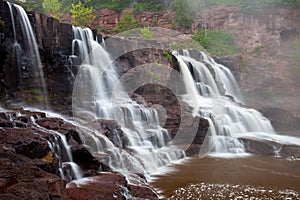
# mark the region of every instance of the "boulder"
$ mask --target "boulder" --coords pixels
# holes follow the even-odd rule
[[[91,199],[103,200],[124,199],[149,199],[154,200],[158,199],[157,194],[151,189],[145,185],[135,185],[129,184],[124,176],[120,174],[110,173],[102,173],[97,176],[86,178],[82,180],[69,183],[67,189],[67,194],[68,198],[72,200]]]

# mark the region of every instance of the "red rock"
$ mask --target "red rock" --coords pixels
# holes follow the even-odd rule
[[[1,143],[0,145],[0,186],[0,199],[6,200],[11,199],[66,199],[65,192],[65,183],[57,176],[53,174],[48,173],[35,166],[30,159],[22,155],[14,153],[10,148],[4,147]]]
[[[131,194],[134,198],[131,199],[142,199],[155,200],[159,199],[157,194],[150,188],[146,186],[142,186],[134,185],[130,184],[129,186]]]
[[[105,173],[95,177],[86,178],[84,183],[76,185],[75,183],[70,183],[67,188],[67,195],[70,200],[94,200],[92,199],[102,200],[100,199],[106,200],[125,199],[124,193],[127,192],[123,190],[127,187],[127,182],[124,176],[123,176],[119,174]]]

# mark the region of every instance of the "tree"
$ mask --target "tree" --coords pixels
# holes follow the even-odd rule
[[[59,19],[61,18],[62,14],[61,10],[62,4],[57,0],[44,0],[43,5],[44,13],[51,14],[54,18]]]
[[[80,0],[77,4],[72,4],[72,8],[70,10],[72,21],[72,23],[76,26],[91,26],[92,23],[95,18],[95,15],[93,11],[93,7],[85,7]]]

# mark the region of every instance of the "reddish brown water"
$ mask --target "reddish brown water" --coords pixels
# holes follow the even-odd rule
[[[156,188],[166,197],[172,197],[172,199],[300,199],[300,160],[288,160],[280,158],[266,157],[258,157],[239,158],[233,159],[205,158],[191,158],[181,164],[175,165],[171,167],[174,171],[164,175],[156,176],[152,184]]]

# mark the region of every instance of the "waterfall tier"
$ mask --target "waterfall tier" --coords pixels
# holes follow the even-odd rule
[[[121,126],[122,134],[117,133],[113,136],[109,136],[114,142],[110,141],[104,135],[99,132],[95,132],[95,135],[82,135],[85,139],[85,145],[89,147],[92,153],[95,155],[103,154],[108,155],[107,164],[115,170],[125,173],[130,173],[137,172],[146,174],[181,158],[185,155],[184,151],[171,148],[167,145],[171,138],[170,133],[159,125],[159,118],[156,110],[137,103],[131,99],[121,86],[116,87],[119,79],[115,66],[109,55],[106,51],[95,39],[90,29],[85,29],[73,27],[74,36],[72,52],[72,57],[78,59],[82,64],[80,67],[73,91],[73,112],[75,117],[82,119],[87,114],[93,116],[92,120],[98,119],[107,120],[114,120]]]
[[[243,107],[241,104],[243,98],[237,83],[229,69],[224,66],[217,63],[203,52],[200,52],[200,56],[196,59],[192,58],[188,50],[183,50],[182,53],[174,52],[180,64],[180,70],[185,84],[186,94],[182,98],[192,106],[194,110],[194,114],[203,117],[209,121],[210,127],[203,145],[200,152],[200,156],[205,156],[207,155],[221,157],[226,157],[247,156],[246,150],[241,138],[262,141],[274,142],[282,145],[287,144],[300,145],[299,138],[284,136],[276,134],[269,120],[256,110]],[[279,150],[274,145],[274,151]]]

